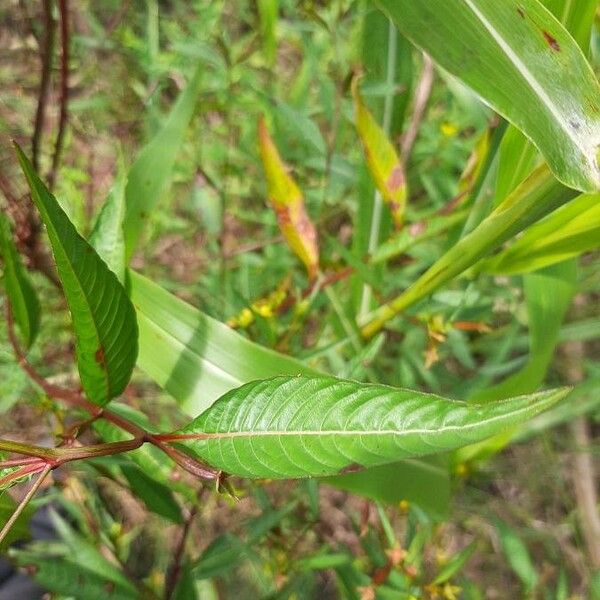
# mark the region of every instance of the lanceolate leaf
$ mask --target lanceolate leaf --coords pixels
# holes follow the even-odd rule
[[[7,295],[9,299],[14,318],[18,326],[27,347],[31,346],[38,332],[40,319],[40,305],[35,291],[23,266],[14,243],[11,229],[8,219],[4,214],[0,213],[0,255],[3,259],[4,265],[4,280]]]
[[[162,128],[143,149],[130,169],[125,193],[126,205],[125,235],[127,259],[129,259],[135,250],[145,221],[154,207],[164,195],[170,185],[172,172],[178,152],[182,146],[186,130],[193,115],[200,90],[202,68],[199,66],[178,99]]]
[[[197,456],[209,464],[232,474],[248,477],[288,478],[333,475],[348,470],[378,465],[406,458],[446,451],[487,438],[540,412],[564,397],[569,390],[562,389],[485,405],[468,404],[414,391],[341,380],[329,377],[278,377],[271,379],[252,382],[225,395],[207,411],[180,432],[191,437],[183,443]]]
[[[176,399],[183,411],[190,415],[197,415],[208,408],[223,394],[252,380],[280,375],[318,375],[316,371],[301,362],[254,343],[223,324],[211,318],[134,271],[130,271],[131,293],[137,311],[140,334],[140,352],[137,363],[145,373]],[[385,474],[380,471],[373,473],[367,470],[347,476],[328,479],[328,483],[378,500],[395,504],[403,499],[415,502],[432,513],[441,514],[446,511],[449,497],[449,484],[448,469],[435,467],[426,460],[415,459],[408,462],[402,461],[389,467]],[[152,446],[143,446],[129,456],[148,472],[149,465],[153,470],[153,476],[164,483],[168,480],[170,465],[160,462],[163,455]],[[102,433],[106,442],[123,439],[124,432],[99,421],[95,428],[103,426]],[[379,483],[383,477],[389,479],[393,470],[395,480],[383,490]],[[435,498],[427,492],[433,487],[437,490]]]
[[[129,381],[137,357],[137,327],[134,309],[123,287],[90,245],[80,236],[64,212],[34,171],[31,164],[20,148],[16,146],[20,164],[29,184],[33,201],[38,209],[46,227],[69,309],[71,313],[76,339],[77,360],[82,386],[89,399],[96,404],[102,405],[121,393]]]
[[[305,265],[311,279],[315,279],[319,265],[319,255],[316,229],[306,211],[303,195],[293,179],[288,173],[275,145],[269,134],[264,118],[260,118],[258,125],[258,139],[261,158],[267,181],[269,201],[276,213],[280,228],[288,244],[292,250]]]
[[[363,101],[358,88],[358,80],[355,78],[352,84],[352,93],[354,102],[356,126],[364,151],[367,166],[383,199],[389,207],[396,229],[400,229],[403,225],[407,194],[407,188],[403,165],[394,147],[387,137],[384,131],[378,124]]]
[[[568,186],[585,191],[596,191],[600,186],[600,172],[597,159],[597,149],[600,142],[600,89],[594,74],[577,44],[557,20],[536,0],[437,0],[416,3],[412,0],[375,0],[394,21],[400,30],[418,46],[426,51],[443,67],[472,87],[486,102],[520,129],[533,141],[544,156],[557,178]]]
[[[119,281],[124,282],[126,265],[124,232],[123,225],[125,214],[125,179],[122,165],[119,174],[99,214],[89,238],[90,243],[112,271],[116,274]]]

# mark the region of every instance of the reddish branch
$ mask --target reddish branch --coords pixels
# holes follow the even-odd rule
[[[40,49],[42,68],[40,85],[37,108],[35,119],[34,131],[32,139],[32,162],[35,170],[39,172],[39,158],[42,135],[45,123],[45,119],[51,76],[52,57],[53,53],[56,23],[52,15],[52,0],[43,0],[44,35],[43,44]]]
[[[21,466],[21,469],[8,475],[9,481],[16,480],[20,476],[42,470],[47,465],[53,469],[67,462],[88,458],[111,455],[135,450],[147,442],[156,446],[182,468],[194,476],[221,484],[224,477],[222,472],[211,468],[178,449],[171,446],[159,435],[152,434],[125,418],[111,411],[96,405],[87,400],[80,390],[72,390],[53,385],[38,373],[27,360],[17,340],[11,308],[7,303],[6,317],[9,339],[15,355],[20,365],[28,375],[48,396],[61,401],[69,406],[80,408],[86,411],[94,418],[103,419],[132,435],[132,440],[87,446],[49,449],[39,448],[11,443],[14,453],[38,457],[37,461],[28,459],[12,461],[10,466]],[[4,481],[0,478],[0,487]]]
[[[51,169],[48,178],[48,186],[51,191],[54,187],[57,173],[64,144],[64,137],[68,119],[69,81],[69,36],[68,5],[67,0],[58,0],[58,5],[60,17],[61,49],[61,80],[60,111],[58,131],[56,139]]]
[[[198,503],[191,507],[190,512],[183,525],[179,541],[175,550],[173,561],[167,573],[165,584],[164,595],[165,600],[170,600],[174,594],[181,575],[182,568],[182,564],[186,543],[190,533],[192,524],[198,512]]]

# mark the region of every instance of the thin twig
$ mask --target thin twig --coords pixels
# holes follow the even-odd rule
[[[62,401],[68,405],[81,408],[97,418],[102,418],[133,435],[133,439],[125,442],[117,442],[123,446],[105,444],[93,447],[89,446],[78,453],[71,453],[67,456],[63,453],[63,458],[54,460],[55,466],[68,460],[76,460],[89,457],[90,450],[97,456],[129,451],[137,448],[147,442],[152,444],[161,450],[183,469],[195,476],[207,480],[221,483],[224,477],[221,471],[213,468],[179,450],[168,445],[168,440],[163,440],[160,435],[153,434],[113,412],[95,405],[88,400],[80,391],[62,388],[51,384],[39,374],[27,360],[17,340],[10,304],[7,303],[6,317],[9,340],[19,364],[34,382],[38,384],[48,396]],[[83,450],[87,450],[88,454],[83,454]]]
[[[171,600],[175,591],[179,579],[181,575],[182,565],[182,561],[184,554],[185,546],[191,530],[191,527],[198,511],[198,505],[196,502],[192,507],[188,516],[183,525],[179,541],[175,550],[173,561],[167,573],[164,591],[164,596],[165,600]]]
[[[48,189],[53,190],[64,144],[64,137],[68,119],[69,81],[69,33],[68,10],[68,4],[67,0],[58,0],[58,5],[60,17],[61,47],[61,80],[60,111],[58,131],[55,144],[51,170],[48,177]]]
[[[598,510],[598,497],[596,489],[596,475],[590,451],[591,443],[589,425],[586,416],[579,416],[570,423],[570,429],[575,449],[572,461],[572,473],[574,493],[581,530],[591,565],[594,570],[600,569],[600,514]],[[572,341],[564,344],[562,348],[564,359],[563,363],[564,375],[568,383],[580,383],[585,377],[583,366],[585,355],[585,344],[581,341]],[[582,295],[575,298],[572,312],[578,315],[582,313],[588,298]]]
[[[46,111],[51,78],[52,59],[54,44],[56,23],[52,14],[52,0],[43,0],[42,5],[43,9],[44,27],[44,31],[43,46],[40,47],[41,61],[41,76],[37,107],[35,119],[34,132],[32,138],[32,162],[35,170],[39,172],[39,159],[42,135],[44,130]]]
[[[433,63],[430,57],[424,53],[423,56],[423,66],[420,78],[415,91],[412,115],[410,124],[405,135],[404,135],[401,147],[401,154],[404,165],[408,164],[414,143],[417,137],[429,98],[431,93],[434,75]]]
[[[23,511],[36,493],[51,470],[51,466],[46,466],[27,494],[20,503],[0,532],[0,543],[2,542]]]

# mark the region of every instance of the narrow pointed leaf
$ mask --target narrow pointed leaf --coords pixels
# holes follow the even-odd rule
[[[424,2],[409,0],[375,0],[377,4],[392,18],[398,27],[411,41],[431,55],[436,62],[467,84],[498,112],[524,132],[540,150],[556,177],[566,185],[585,191],[596,191],[600,186],[600,172],[597,159],[597,150],[600,143],[600,88],[593,72],[577,44],[555,17],[536,0],[439,0]]]
[[[362,329],[363,336],[369,337],[375,334],[394,316],[425,297],[433,291],[474,265],[490,252],[527,227],[578,195],[576,191],[561,185],[551,174],[543,164],[525,180],[475,229],[447,251],[407,290],[388,303],[380,307]]]
[[[82,386],[90,401],[102,405],[121,393],[129,381],[137,356],[137,325],[134,309],[122,285],[86,240],[81,237],[56,200],[36,174],[31,164],[20,148],[16,146],[21,167],[28,181],[33,201],[39,211],[47,230],[58,271],[72,319],[76,340],[76,354]]]
[[[367,166],[380,193],[390,210],[396,229],[401,229],[403,225],[407,194],[407,185],[403,165],[394,147],[365,104],[359,92],[357,79],[355,78],[352,84],[352,92],[354,103],[356,126],[363,148]]]
[[[40,317],[40,306],[38,298],[20,258],[12,236],[12,232],[8,219],[4,214],[0,213],[0,255],[3,259],[4,265],[4,279],[6,292],[10,303],[14,318],[27,348],[33,344],[39,329]]]
[[[484,263],[481,269],[487,272],[502,274],[512,274],[534,271],[600,247],[600,198],[598,194],[580,196],[568,204],[551,213],[548,217],[532,226],[513,244]]]
[[[180,432],[194,437],[182,442],[200,459],[231,474],[248,477],[289,478],[334,475],[345,470],[380,465],[401,459],[447,451],[487,438],[544,410],[565,396],[568,390],[562,389],[486,405],[468,404],[414,391],[336,379],[331,377],[279,377],[252,382],[225,395],[208,410]]]
[[[125,235],[127,259],[129,259],[135,250],[143,228],[144,222],[169,188],[173,169],[178,152],[183,144],[185,133],[193,115],[200,90],[202,68],[199,66],[178,99],[166,120],[162,128],[142,150],[130,169],[125,192],[126,203]]]
[[[319,265],[319,256],[317,234],[315,227],[307,213],[302,193],[293,179],[288,173],[276,147],[268,131],[265,121],[261,118],[258,124],[258,138],[260,154],[267,181],[268,195],[269,202],[275,211],[280,228],[288,244],[292,250],[304,264],[311,279],[315,279]]]
[[[123,227],[125,215],[125,181],[124,172],[122,168],[99,214],[89,238],[89,242],[111,270],[115,273],[120,282],[124,281],[126,266],[124,231]]]

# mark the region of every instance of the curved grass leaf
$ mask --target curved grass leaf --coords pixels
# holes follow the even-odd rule
[[[46,227],[69,309],[71,313],[76,340],[76,350],[79,372],[83,388],[90,401],[102,405],[121,393],[129,381],[137,357],[138,335],[135,311],[123,287],[90,245],[81,237],[56,200],[36,174],[31,164],[17,144],[18,158],[29,185],[33,201],[38,209]]]
[[[32,345],[39,330],[40,316],[40,305],[35,291],[24,268],[13,240],[11,228],[8,219],[4,214],[0,213],[0,254],[4,261],[4,276],[6,293],[9,299],[14,318],[18,326],[27,348]]]
[[[555,211],[543,220],[529,227],[518,240],[500,253],[481,264],[482,271],[498,274],[512,274],[534,271],[600,247],[600,198],[598,194],[580,196],[568,204]]]
[[[377,4],[393,19],[399,29],[418,46],[430,54],[438,63],[472,88],[498,112],[524,132],[540,150],[557,178],[568,186],[585,191],[596,191],[600,186],[600,172],[597,159],[597,151],[600,140],[600,89],[593,72],[577,44],[555,17],[536,0],[435,0],[424,2],[409,0],[375,0]]]
[[[335,475],[345,471],[383,464],[405,458],[447,451],[487,438],[540,412],[564,397],[569,390],[561,389],[485,405],[468,404],[414,391],[336,379],[331,377],[279,377],[252,382],[227,394],[179,433],[190,436],[183,443],[200,459],[231,474],[249,477],[288,478]]]
[[[185,133],[193,115],[200,90],[202,67],[199,65],[186,87],[181,93],[161,129],[140,152],[129,172],[125,191],[126,205],[125,231],[126,255],[128,260],[135,250],[142,231],[144,221],[169,187],[173,168],[177,154],[183,143]]]
[[[182,410],[191,415],[197,415],[211,405],[226,392],[256,378],[265,378],[280,375],[316,374],[314,370],[297,360],[256,344],[220,322],[210,317],[134,271],[130,271],[131,295],[138,317],[140,341],[139,367],[160,386],[177,400]]]
[[[88,240],[99,255],[116,275],[120,282],[124,281],[126,267],[124,229],[123,227],[125,214],[125,191],[126,179],[122,163],[117,178],[100,212]]]

